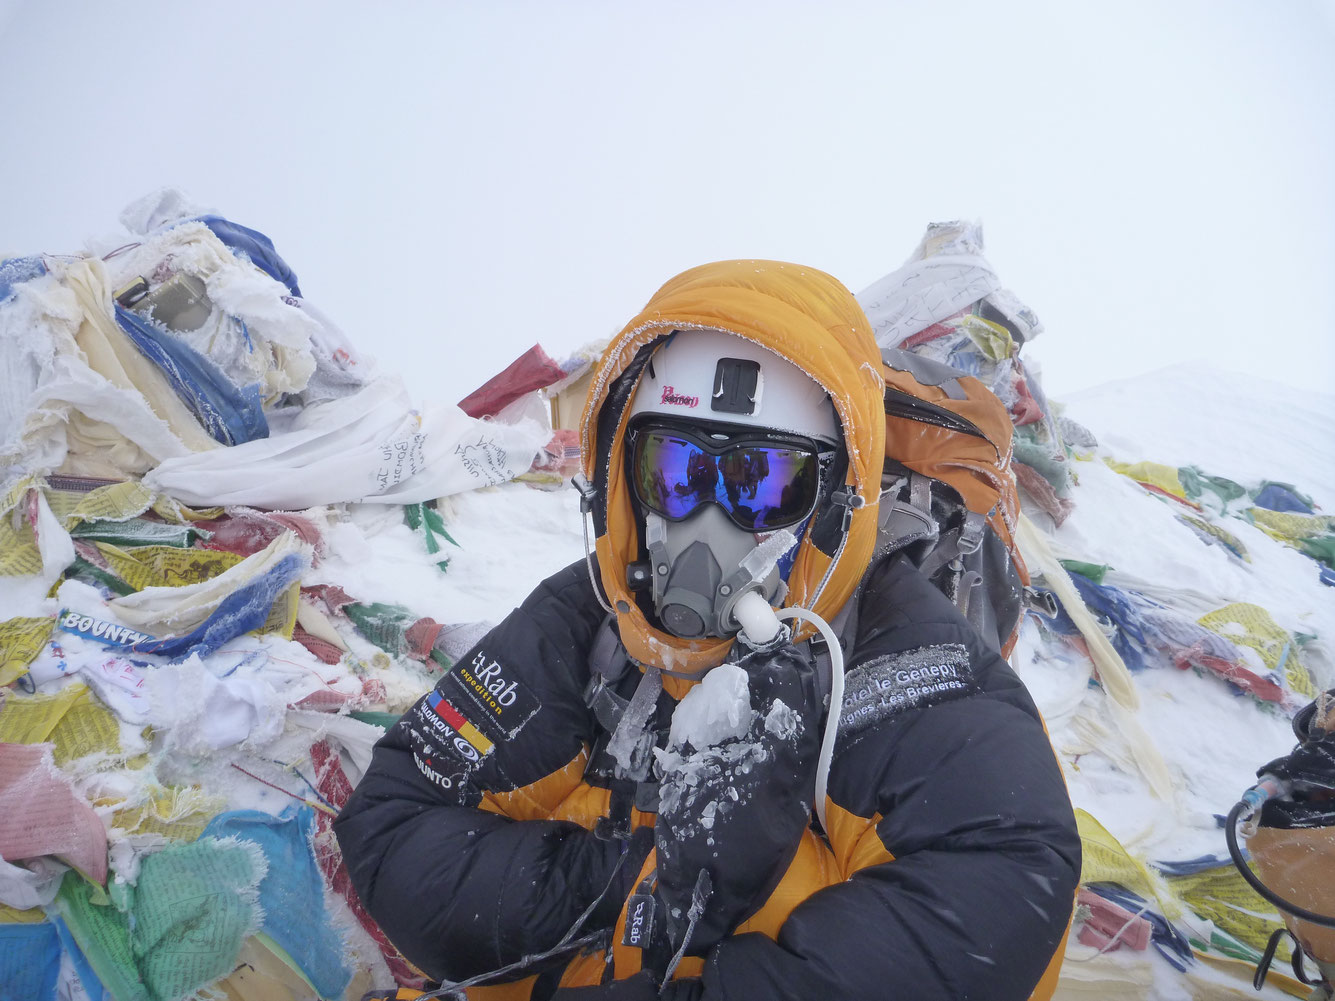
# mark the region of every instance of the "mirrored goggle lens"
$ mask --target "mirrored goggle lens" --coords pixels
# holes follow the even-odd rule
[[[751,531],[768,531],[793,525],[804,519],[814,506],[818,485],[818,459],[816,453],[802,448],[740,443],[715,455],[686,438],[662,431],[649,431],[637,435],[632,465],[633,485],[641,503],[670,520],[682,520],[704,502],[717,502],[738,526]]]

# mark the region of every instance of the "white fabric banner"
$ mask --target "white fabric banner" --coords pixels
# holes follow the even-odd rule
[[[228,448],[168,459],[144,476],[144,485],[191,505],[241,505],[290,510],[343,502],[415,503],[508,480],[526,471],[551,432],[532,421],[512,425],[474,420],[455,407],[430,407],[422,414],[413,409],[399,379],[380,378],[348,396],[305,408],[285,431]]]

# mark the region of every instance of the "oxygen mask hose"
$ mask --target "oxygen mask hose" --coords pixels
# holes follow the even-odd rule
[[[817,628],[827,643],[831,659],[831,686],[828,711],[818,760],[814,791],[814,807],[823,828],[828,831],[826,812],[826,797],[829,775],[843,699],[844,677],[844,660],[841,646],[833,629],[817,614],[805,608],[793,607],[774,610],[759,592],[752,590],[739,597],[732,610],[733,616],[741,626],[744,641],[754,648],[762,648],[774,642],[780,631],[782,618],[795,619],[808,622]]]

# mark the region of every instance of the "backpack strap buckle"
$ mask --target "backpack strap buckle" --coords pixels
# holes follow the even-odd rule
[[[968,511],[958,537],[957,546],[959,555],[970,555],[976,552],[981,545],[985,536],[987,525],[986,517],[975,512]]]

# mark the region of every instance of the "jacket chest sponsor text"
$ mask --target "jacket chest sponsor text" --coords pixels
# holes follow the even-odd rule
[[[840,735],[852,735],[901,712],[965,696],[977,690],[967,649],[959,644],[944,644],[913,649],[879,657],[847,672],[839,726]]]
[[[480,650],[470,660],[458,662],[442,679],[439,690],[448,695],[456,708],[491,739],[510,739],[542,706],[527,688],[512,676],[512,671]]]

